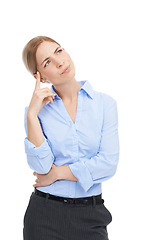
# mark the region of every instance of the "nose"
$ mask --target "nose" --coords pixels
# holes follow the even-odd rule
[[[57,68],[61,68],[63,66],[64,62],[63,61],[59,61],[57,64]]]
[[[64,64],[64,60],[60,59],[58,59],[54,58],[54,64],[55,64],[57,68],[61,68]]]
[[[57,68],[61,68],[64,64],[64,59],[60,58],[56,56],[57,57],[53,56],[52,55],[52,60],[54,64],[55,64]]]
[[[54,61],[57,68],[60,68],[62,65],[63,67],[64,61],[63,59],[58,57],[54,57]]]

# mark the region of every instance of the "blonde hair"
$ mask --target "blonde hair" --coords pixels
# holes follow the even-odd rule
[[[61,46],[61,45],[51,38],[44,36],[37,36],[29,41],[25,46],[22,53],[22,58],[25,66],[29,72],[33,75],[37,72],[37,67],[36,56],[36,52],[40,44],[45,41],[52,42],[53,42]]]

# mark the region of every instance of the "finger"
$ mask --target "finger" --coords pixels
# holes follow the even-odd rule
[[[54,102],[53,101],[54,97],[52,93],[49,93],[48,96],[44,96],[43,99],[43,103],[47,103],[45,102],[50,101],[52,105]]]
[[[52,96],[51,98],[50,96],[49,99],[52,105],[54,103],[53,100]]]
[[[53,103],[53,98],[51,97],[45,97],[43,101],[44,104],[49,101],[50,101],[52,105],[54,102]]]
[[[47,87],[45,88],[37,89],[37,91],[35,92],[41,93],[52,94],[50,95],[56,96],[56,94],[55,94]]]
[[[52,96],[53,98],[57,95],[55,94],[48,88],[39,88],[41,89],[36,89],[35,93],[39,96],[43,96],[45,97]]]
[[[50,96],[55,97],[56,94],[52,93],[49,89],[45,89],[41,88],[42,89],[37,89],[35,92],[37,96],[42,96],[43,98],[48,97]]]
[[[51,91],[48,87],[45,87],[38,90],[41,92],[51,92]]]
[[[35,90],[40,89],[40,74],[37,70],[36,79],[36,81]]]
[[[37,90],[36,89],[36,92],[34,92],[36,97],[41,101],[43,102],[44,105],[47,101],[52,101],[54,98],[54,94],[51,92],[42,92],[40,91],[41,89]]]

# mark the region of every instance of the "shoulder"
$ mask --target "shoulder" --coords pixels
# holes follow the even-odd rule
[[[103,92],[98,91],[94,91],[94,95],[96,99],[97,98],[102,102],[105,107],[112,105],[117,104],[117,102],[115,98],[108,94]]]

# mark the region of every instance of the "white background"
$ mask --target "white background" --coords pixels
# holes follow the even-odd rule
[[[1,86],[0,90],[1,116],[0,132],[1,136],[0,211],[1,224],[0,239],[11,239],[22,240],[23,218],[34,183],[35,177],[32,175],[33,171],[28,167],[24,150],[24,140],[25,136],[24,125],[24,109],[29,103],[36,81],[24,67],[21,57],[23,47],[31,38],[40,35],[45,35],[51,37],[60,43],[70,54],[75,64],[76,70],[76,81],[88,79],[95,90],[107,93],[117,100],[119,121],[120,155],[119,165],[115,176],[102,184],[103,195],[106,207],[112,212],[113,220],[108,229],[110,240],[133,240],[137,239],[160,240],[159,224],[160,208],[160,180],[159,176],[160,146],[160,95],[159,91],[160,71],[160,12],[159,1],[137,0],[132,1],[124,0],[100,1],[88,0],[75,1],[71,0],[65,1],[44,0],[16,1],[2,1],[0,9],[1,38],[0,51],[0,76]]]

